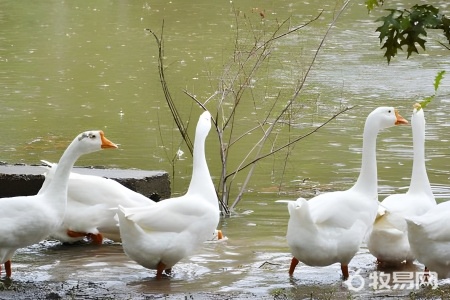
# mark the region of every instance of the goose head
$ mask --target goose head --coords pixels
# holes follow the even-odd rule
[[[57,194],[61,190],[65,190],[64,194],[67,194],[68,180],[70,175],[70,171],[78,158],[82,155],[95,152],[104,149],[114,149],[119,147],[106,138],[102,130],[91,130],[79,133],[64,152],[59,161],[53,173],[53,178],[50,183],[46,184],[45,182],[39,194],[44,193]]]
[[[207,110],[200,115],[199,120],[197,124],[196,133],[196,138],[206,139],[207,136],[211,128],[211,115]]]
[[[371,123],[371,126],[375,126],[381,129],[387,128],[396,125],[404,124],[408,124],[408,121],[402,117],[394,107],[379,107],[372,111],[367,118],[367,123]]]
[[[103,131],[99,130],[92,130],[90,131],[86,131],[80,134],[75,138],[73,142],[77,144],[77,148],[80,153],[89,153],[97,151],[103,149],[114,148],[118,148],[118,146],[107,139],[104,135]]]
[[[413,113],[411,121],[413,128],[414,126],[414,124],[423,128],[425,127],[425,121],[424,112],[420,104],[419,103],[415,103],[413,106]]]

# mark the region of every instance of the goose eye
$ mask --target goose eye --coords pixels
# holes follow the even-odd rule
[[[92,139],[95,139],[96,137],[96,135],[94,134],[90,134],[90,136],[88,136]]]
[[[388,113],[391,113],[391,110],[388,110]]]

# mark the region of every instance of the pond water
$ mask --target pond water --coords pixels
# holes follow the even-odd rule
[[[203,102],[215,92],[233,53],[237,26],[245,35],[251,23],[255,35],[273,29],[276,23],[291,17],[289,24],[293,27],[306,23],[324,10],[318,20],[285,39],[280,39],[272,50],[269,63],[252,83],[255,87],[243,95],[244,103],[237,115],[236,135],[256,125],[273,99],[279,95],[280,104],[289,100],[298,81],[306,71],[328,25],[343,3],[338,1],[194,1],[101,1],[91,2],[67,1],[0,1],[0,102],[2,106],[0,160],[10,163],[38,164],[40,159],[57,161],[67,145],[79,132],[89,129],[103,129],[110,140],[120,144],[120,150],[93,154],[81,157],[77,165],[99,165],[116,168],[132,168],[169,171],[172,177],[174,195],[184,192],[189,181],[192,161],[174,125],[161,88],[158,72],[157,47],[146,27],[160,34],[164,19],[164,47],[166,78],[183,120],[194,122],[201,111],[183,91],[188,91]],[[259,162],[242,199],[231,218],[224,218],[220,225],[229,238],[227,242],[207,245],[200,254],[182,261],[172,280],[161,283],[149,279],[153,274],[126,260],[119,245],[108,245],[102,248],[39,247],[24,250],[17,255],[17,272],[13,280],[28,280],[30,264],[42,262],[42,275],[36,280],[78,280],[110,276],[103,281],[124,283],[136,291],[153,292],[243,291],[264,295],[280,288],[295,289],[318,287],[348,292],[340,281],[338,265],[325,268],[302,267],[294,281],[287,276],[290,255],[284,238],[288,215],[285,205],[275,204],[276,199],[306,197],[328,190],[344,190],[352,185],[359,172],[363,126],[366,116],[377,106],[395,106],[409,120],[414,102],[433,94],[433,81],[438,70],[448,71],[436,98],[427,108],[426,151],[428,174],[438,201],[448,200],[450,172],[448,118],[450,88],[448,54],[435,40],[444,40],[438,33],[431,33],[426,52],[406,60],[406,53],[401,53],[387,66],[375,30],[381,9],[368,15],[362,1],[351,1],[329,34],[308,77],[305,86],[292,111],[292,127],[270,141],[279,147],[284,141],[298,137],[325,121],[342,107],[356,106],[311,136],[292,146],[286,164],[284,152]],[[380,197],[404,190],[409,184],[412,161],[412,142],[410,126],[382,131],[378,139],[378,170]],[[220,173],[220,162],[217,138],[212,130],[208,138],[207,153],[211,173],[217,183]],[[236,168],[259,136],[254,133],[246,136],[230,156],[230,170]],[[364,246],[349,266],[354,270],[360,267],[367,274],[377,268]],[[237,194],[245,176],[237,176],[231,187],[232,198]],[[392,7],[408,6],[421,1],[392,1]],[[216,98],[205,105],[214,114],[217,108]],[[448,13],[448,1],[440,0],[435,4]],[[172,167],[171,161],[179,149],[184,152]]]

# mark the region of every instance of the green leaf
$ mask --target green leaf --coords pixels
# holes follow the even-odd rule
[[[366,0],[365,3],[369,13],[376,7],[379,7],[377,6],[383,5],[384,1],[385,0]]]
[[[439,72],[438,73],[435,78],[434,84],[434,88],[435,92],[436,93],[441,81],[443,78],[446,72],[447,71],[443,70]]]
[[[434,98],[436,96],[434,95],[427,97],[421,102],[420,103],[421,108],[425,108]],[[419,111],[420,109],[420,108],[418,109]]]
[[[431,5],[427,4],[425,5],[415,5],[409,9],[404,9],[400,10],[394,9],[387,9],[388,15],[378,18],[377,22],[382,22],[384,23],[375,30],[379,33],[380,44],[382,45],[381,49],[387,49],[384,55],[387,59],[388,63],[390,63],[391,58],[395,56],[399,50],[406,50],[408,59],[414,52],[419,54],[418,46],[425,50],[426,38],[428,29],[438,29],[442,30],[450,45],[450,19],[439,13],[439,9]],[[377,5],[382,0],[366,0],[366,5]],[[440,42],[445,48],[449,49],[449,47]]]
[[[380,43],[383,43],[383,40],[385,40],[384,44],[382,45],[381,49],[387,49],[384,55],[387,59],[388,63],[390,62],[391,58],[397,54],[397,50],[401,48],[400,42],[404,39],[399,33],[402,28],[401,20],[402,16],[402,12],[394,9],[389,9],[390,13],[389,15],[380,18],[376,21],[383,21],[383,25],[377,28],[376,31],[379,32]]]
[[[448,18],[444,16],[442,16],[440,26],[439,24],[438,29],[442,29],[444,32],[445,37],[446,35],[447,40],[449,43],[450,45],[450,18]]]
[[[421,108],[424,108],[435,98],[437,90],[439,86],[441,81],[443,78],[446,71],[444,70],[440,71],[439,71],[436,76],[434,82],[434,88],[435,92],[434,95],[429,96],[427,97],[421,102],[420,103]],[[420,110],[420,108],[417,109]]]

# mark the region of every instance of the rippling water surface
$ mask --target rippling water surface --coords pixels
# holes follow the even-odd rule
[[[236,30],[235,11],[252,22],[253,30],[269,30],[275,23],[291,16],[292,27],[303,24],[324,10],[322,16],[310,26],[285,39],[281,39],[273,50],[269,67],[254,83],[253,98],[270,100],[278,95],[285,102],[292,96],[295,83],[306,70],[319,43],[339,4],[332,1],[225,1],[188,3],[183,1],[83,1],[4,1],[0,3],[0,46],[1,160],[11,164],[17,163],[36,164],[41,159],[56,161],[72,138],[81,131],[96,128],[103,129],[109,139],[121,145],[120,150],[89,155],[81,158],[78,165],[101,165],[118,168],[163,169],[173,175],[173,194],[183,193],[190,179],[191,159],[172,122],[160,85],[157,67],[157,48],[153,39],[145,29],[149,28],[160,34],[164,19],[165,60],[168,84],[174,98],[181,107],[181,117],[194,123],[200,111],[184,93],[185,88],[204,102],[215,91],[223,69],[232,55]],[[438,201],[448,200],[450,169],[449,147],[450,73],[448,54],[435,40],[444,38],[431,32],[426,52],[407,59],[402,52],[387,66],[375,30],[381,10],[368,15],[362,1],[352,1],[330,32],[309,75],[305,88],[296,104],[291,133],[295,137],[322,123],[341,107],[356,106],[313,135],[292,147],[288,163],[284,165],[284,154],[261,161],[234,216],[223,220],[221,226],[229,238],[228,242],[207,245],[200,254],[181,262],[173,279],[163,285],[149,278],[152,274],[126,259],[119,245],[109,245],[102,248],[38,247],[18,253],[18,276],[24,280],[41,272],[37,280],[72,280],[105,277],[108,282],[121,282],[138,291],[180,292],[205,290],[232,291],[243,290],[263,294],[278,288],[301,288],[317,284],[341,290],[338,266],[322,269],[303,267],[296,279],[288,280],[287,271],[290,257],[284,236],[287,222],[287,208],[272,201],[282,198],[311,197],[314,193],[351,187],[359,172],[363,125],[366,117],[376,106],[393,105],[409,120],[414,102],[432,94],[434,77],[439,69],[447,71],[436,98],[427,108],[426,151],[428,174]],[[409,184],[412,161],[412,140],[410,126],[381,131],[378,140],[378,161],[380,197],[405,190]],[[208,163],[215,180],[219,175],[219,155],[216,136],[211,132],[207,145]],[[372,256],[363,248],[350,266],[354,269],[375,270]],[[255,122],[254,116],[259,114],[249,102],[239,113],[238,127]],[[171,160],[179,148],[184,152],[172,173]],[[229,158],[235,166],[242,159],[242,151],[237,151]],[[232,195],[236,194],[244,179],[238,176],[232,188]],[[38,265],[32,275],[25,272],[29,264]],[[441,8],[448,12],[447,1],[437,1]],[[211,102],[207,106],[212,112],[217,107]]]

